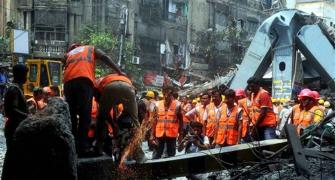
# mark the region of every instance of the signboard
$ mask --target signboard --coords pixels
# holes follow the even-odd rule
[[[22,54],[29,54],[29,32],[24,30],[16,30],[14,29],[12,33],[11,40],[11,48],[13,53]]]
[[[151,86],[162,87],[164,83],[164,77],[156,74],[155,72],[149,71],[145,73],[143,77],[143,83],[147,86]]]
[[[154,86],[162,87],[164,83],[164,77],[159,75],[158,74],[155,78],[155,81],[153,83]]]

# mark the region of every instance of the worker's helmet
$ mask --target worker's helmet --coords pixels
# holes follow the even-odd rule
[[[281,98],[279,99],[280,103],[286,103],[288,100],[285,98]]]
[[[318,102],[318,104],[323,105],[324,105],[325,101],[323,99],[319,99]]]
[[[316,101],[318,98],[317,94],[314,92],[316,91],[312,92],[314,91],[310,91],[305,94],[307,95],[302,97],[308,97]]]
[[[316,91],[311,91],[311,92],[314,96],[316,100],[319,100],[320,98],[320,94]]]
[[[146,97],[153,98],[155,97],[155,95],[153,91],[147,91],[146,96]]]
[[[236,96],[241,96],[246,97],[244,89],[240,88],[236,89],[235,92]]]
[[[325,101],[324,103],[324,107],[327,108],[331,107],[330,106],[330,102],[329,101]]]
[[[74,49],[82,45],[79,43],[72,43],[69,47],[67,51],[68,52],[69,52]]]
[[[308,95],[307,96],[308,92],[312,91],[310,89],[306,88],[302,90],[301,90],[298,96],[298,98],[307,97]]]

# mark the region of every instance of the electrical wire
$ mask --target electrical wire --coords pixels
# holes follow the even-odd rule
[[[229,163],[224,161],[223,160],[216,157],[215,156],[211,151],[212,150],[208,149],[206,150],[210,153],[207,153],[203,151],[198,151],[204,154],[208,155],[214,159],[219,163],[221,167],[225,169],[225,170],[229,172],[228,168],[227,168],[222,164],[226,164],[231,166],[233,165]],[[203,144],[204,144],[204,141],[201,139],[198,140]],[[190,130],[193,131],[194,131],[193,128],[189,126]],[[219,153],[221,152],[221,148],[222,148],[221,146]]]

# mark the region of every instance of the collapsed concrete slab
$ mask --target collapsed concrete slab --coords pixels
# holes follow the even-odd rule
[[[24,120],[18,127],[14,135],[14,139],[12,145],[8,150],[5,159],[2,180],[12,179],[19,180],[19,179],[50,180],[58,180],[62,179],[73,180],[77,180],[77,161],[74,138],[71,132],[71,123],[68,106],[64,101],[58,98],[55,98],[50,100],[46,109]]]
[[[118,169],[114,164],[112,159],[105,156],[100,158],[80,159],[78,165],[78,174],[79,180],[99,180],[122,179],[152,179],[171,178],[185,176],[191,174],[195,174],[218,171],[227,168],[231,168],[239,165],[240,162],[259,160],[256,156],[261,156],[257,153],[263,149],[271,151],[275,151],[281,148],[287,144],[287,140],[283,139],[272,139],[274,140],[269,140],[238,145],[208,150],[190,154],[186,154],[168,158],[153,160],[149,160],[142,164],[128,163],[127,165],[128,169]]]

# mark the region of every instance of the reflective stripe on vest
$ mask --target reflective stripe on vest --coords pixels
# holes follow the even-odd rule
[[[155,134],[156,137],[162,137],[164,136],[174,138],[178,136],[179,124],[177,120],[176,113],[177,101],[173,100],[171,103],[169,108],[167,109],[165,109],[164,102],[163,100],[158,102],[158,120],[156,125]]]
[[[67,59],[65,65],[63,82],[66,83],[66,82],[76,78],[83,77],[87,78],[92,81],[93,84],[95,84],[95,66],[94,47],[92,46],[81,46],[74,49],[67,54]]]
[[[97,87],[100,93],[101,92],[102,92],[105,87],[110,83],[114,81],[122,81],[127,83],[132,86],[132,83],[130,79],[124,76],[121,76],[117,74],[109,74],[109,75],[102,77],[100,81],[97,83]]]
[[[215,143],[218,144],[222,145],[225,144],[230,145],[234,145],[238,143],[238,106],[234,106],[229,116],[228,114],[227,107],[226,105],[222,107],[220,120],[219,121],[218,129],[216,138],[215,139]]]

